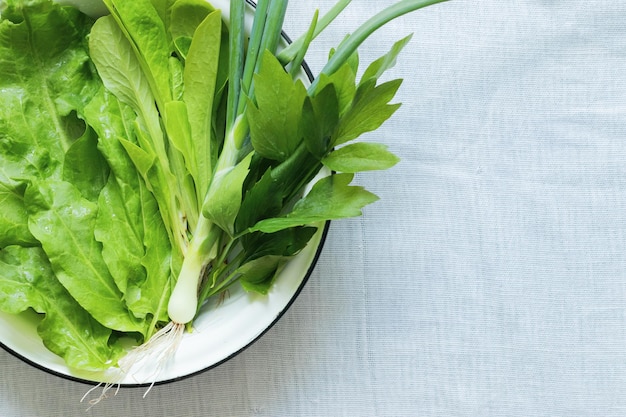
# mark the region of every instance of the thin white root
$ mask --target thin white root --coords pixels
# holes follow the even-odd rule
[[[89,390],[85,394],[81,399],[81,403],[94,391],[100,387],[103,387],[100,396],[89,401],[90,406],[86,409],[88,410],[103,400],[109,397],[108,393],[113,387],[117,386],[113,395],[114,397],[119,391],[120,387],[120,383],[107,382],[109,383],[100,383]]]
[[[112,382],[101,383],[91,389],[81,398],[81,403],[95,390],[102,386],[102,391],[99,397],[89,400],[90,408],[109,397],[109,392],[113,387],[118,386],[112,395],[117,395],[123,379],[129,375],[138,383],[146,383],[151,382],[143,397],[145,398],[151,390],[162,372],[169,364],[173,358],[179,346],[184,334],[185,324],[170,322],[156,333],[145,343],[136,347],[126,354],[118,363],[118,368]],[[146,375],[140,380],[134,377],[140,370],[142,375]]]

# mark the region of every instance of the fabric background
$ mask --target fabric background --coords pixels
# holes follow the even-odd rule
[[[382,197],[358,219],[334,222],[316,271],[291,309],[262,339],[223,366],[183,381],[156,388],[143,400],[143,389],[123,389],[118,396],[87,412],[79,400],[89,387],[48,375],[0,351],[0,415],[8,417],[126,416],[427,417],[522,416],[614,417],[626,415],[626,22],[626,0],[453,0],[400,19],[377,33],[361,50],[363,66],[387,51],[394,41],[412,32],[415,36],[387,78],[406,79],[397,99],[404,104],[391,121],[366,139],[385,142],[403,161],[389,172],[361,174],[357,181]],[[393,0],[354,0],[342,19],[329,28],[312,47],[307,59],[314,72],[320,71],[329,49],[369,16]],[[326,11],[335,0],[292,1],[285,30],[294,37],[306,30],[315,6]]]

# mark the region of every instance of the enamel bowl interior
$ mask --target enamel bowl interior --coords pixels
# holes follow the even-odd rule
[[[328,223],[320,225],[317,233],[302,252],[290,261],[266,296],[246,293],[236,285],[223,300],[210,300],[194,323],[192,332],[186,333],[172,361],[161,371],[156,380],[157,384],[167,383],[191,376],[214,367],[235,356],[255,341],[277,321],[296,298],[310,275],[321,251],[328,227]],[[0,312],[0,345],[8,351],[28,363],[45,371],[64,378],[87,383],[111,382],[116,374],[83,372],[68,368],[63,360],[46,349],[36,331],[39,318],[33,311],[18,315],[11,315]],[[135,373],[120,381],[122,386],[143,386],[152,381],[153,375],[143,375]],[[212,4],[223,11],[226,20],[228,17],[228,0],[211,0]],[[303,77],[308,77],[307,73],[303,70]],[[249,17],[253,11],[250,4]]]

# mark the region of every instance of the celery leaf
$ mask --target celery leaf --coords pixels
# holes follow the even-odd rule
[[[255,224],[250,230],[271,233],[292,227],[318,223],[324,221],[358,216],[362,214],[361,208],[375,201],[379,198],[362,187],[349,185],[353,178],[353,174],[335,174],[321,179],[314,185],[309,193],[295,204],[292,211],[284,216],[262,220]]]

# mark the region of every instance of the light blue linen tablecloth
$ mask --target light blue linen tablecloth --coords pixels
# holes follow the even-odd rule
[[[392,171],[360,175],[357,181],[381,196],[381,201],[366,209],[362,218],[334,223],[317,268],[306,287],[284,318],[253,346],[221,367],[180,382],[156,388],[143,400],[143,389],[123,389],[118,396],[87,412],[79,401],[87,386],[45,374],[0,351],[0,415],[8,417],[128,416],[441,417],[469,416],[622,417],[626,409],[626,0],[453,0],[398,20],[374,36],[360,53],[365,64],[386,52],[393,41],[413,32],[414,37],[389,77],[406,79],[397,99],[404,104],[391,121],[367,139],[385,141],[403,160]],[[329,49],[375,11],[394,2],[390,0],[354,0],[341,21],[331,27],[312,47],[307,62],[319,72]],[[326,11],[335,0],[292,1],[286,30],[294,36],[306,30],[315,6]]]

